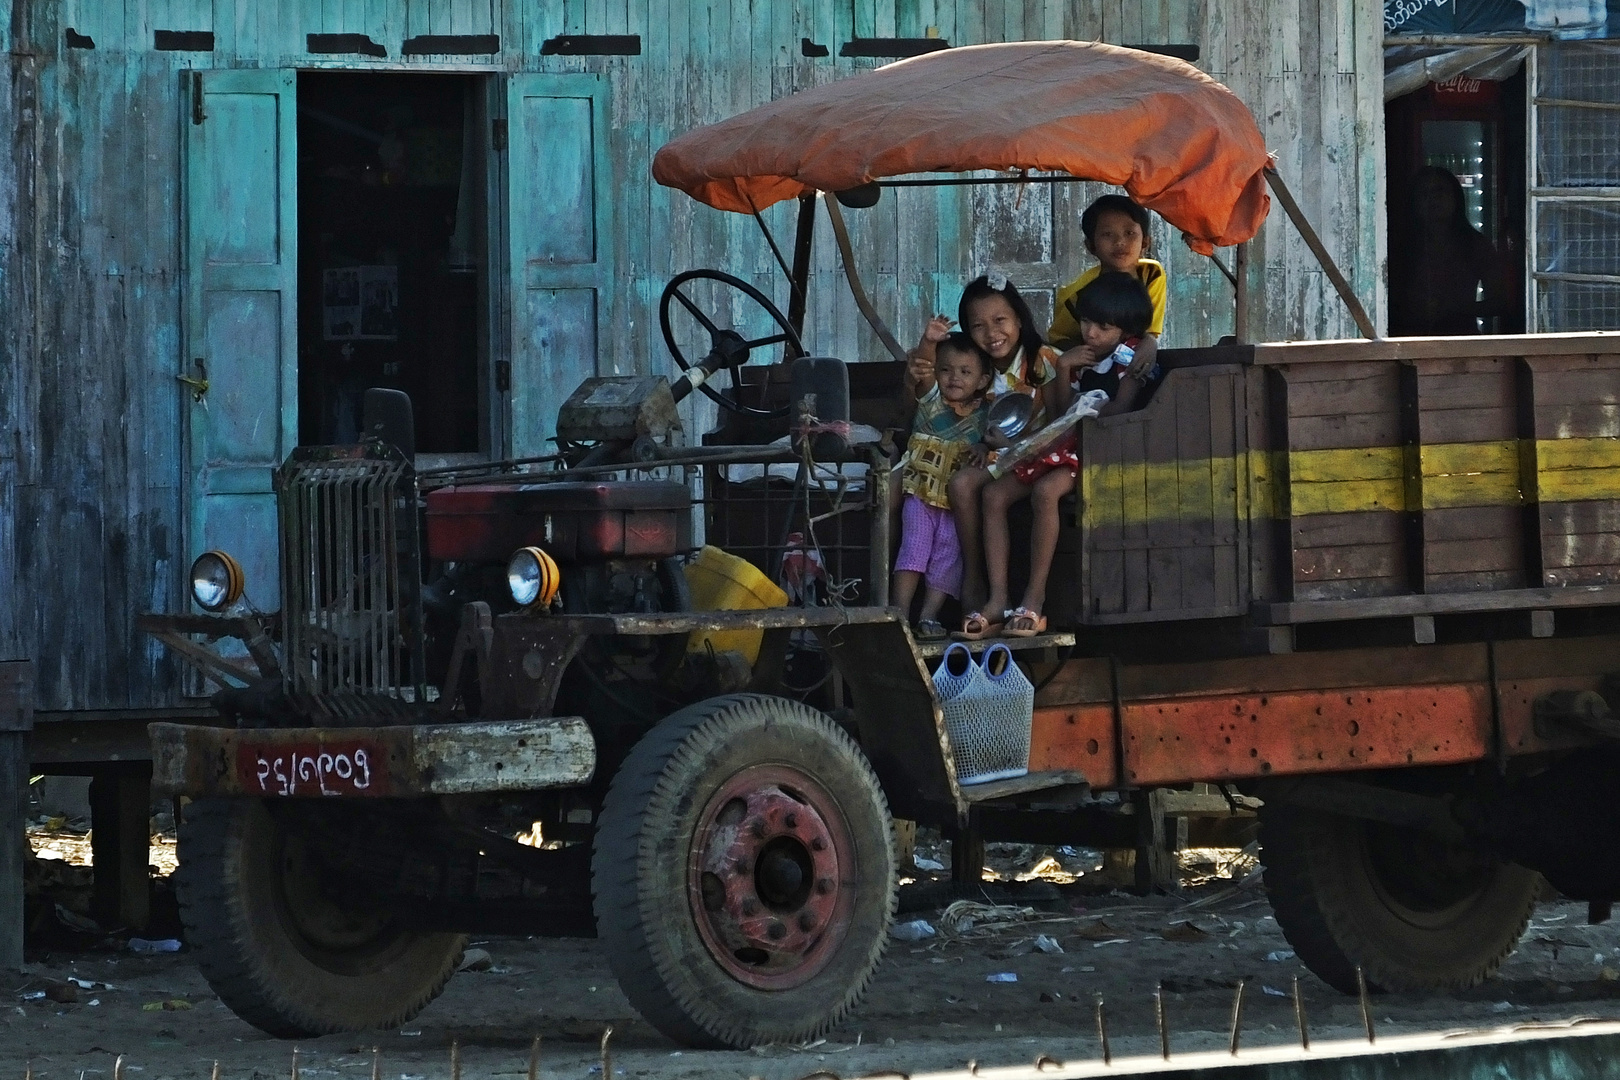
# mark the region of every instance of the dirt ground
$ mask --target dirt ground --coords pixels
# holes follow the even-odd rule
[[[1096,1059],[1094,996],[1104,995],[1115,1056],[1158,1052],[1152,993],[1162,981],[1175,1051],[1224,1047],[1235,985],[1245,978],[1244,1045],[1285,1043],[1297,1038],[1288,992],[1298,976],[1316,1041],[1360,1035],[1358,1003],[1329,989],[1297,964],[1269,912],[1252,861],[1236,852],[1192,854],[1183,895],[1145,898],[1097,891],[1097,853],[1074,849],[993,851],[991,897],[1008,903],[942,912],[943,874],[926,874],[903,891],[901,922],[924,918],[940,932],[919,942],[894,941],[860,1010],[824,1042],[735,1053],[683,1050],[641,1022],[615,985],[597,942],[591,940],[498,938],[473,943],[490,955],[488,970],[459,973],[442,996],[403,1030],[321,1038],[299,1044],[299,1073],[305,1078],[369,1078],[376,1046],[385,1080],[427,1080],[450,1076],[450,1046],[457,1041],[467,1077],[523,1076],[532,1037],[543,1037],[542,1073],[588,1080],[600,1073],[599,1040],[609,1024],[615,1076],[796,1078],[821,1069],[852,1077],[896,1068],[910,1072],[958,1067],[973,1059],[987,1066],[1032,1062],[1041,1053],[1061,1060]],[[119,938],[107,938],[87,950],[36,952],[24,976],[0,976],[0,1077],[22,1077],[29,1062],[38,1080],[111,1080],[115,1056],[125,1054],[127,1080],[206,1077],[217,1059],[223,1077],[262,1080],[289,1075],[294,1048],[240,1022],[212,995],[187,953],[137,955]],[[1592,1017],[1620,1018],[1620,924],[1586,926],[1584,905],[1557,901],[1540,906],[1521,947],[1494,982],[1460,995],[1374,997],[1377,1028],[1387,1034]],[[1062,953],[1035,948],[1039,933],[1055,940]]]

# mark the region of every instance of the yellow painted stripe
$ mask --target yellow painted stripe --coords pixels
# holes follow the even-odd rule
[[[1292,485],[1401,479],[1404,475],[1402,447],[1382,447],[1297,451],[1289,453],[1289,477]]]
[[[1576,469],[1584,470],[1605,469],[1620,469],[1620,439],[1581,438],[1557,440],[1539,440],[1536,445],[1538,463],[1542,471]]]
[[[1081,482],[1083,524],[1094,527],[1137,526],[1178,521],[1205,522],[1355,512],[1417,510],[1420,491],[1422,509],[1620,499],[1620,439],[1576,438],[1530,442],[1514,440],[1401,447],[1355,448],[1290,452],[1286,457],[1287,483],[1282,480],[1283,454],[1257,450],[1238,457],[1088,466]],[[1534,466],[1534,486],[1521,483]]]
[[[1455,507],[1519,505],[1525,500],[1520,483],[1520,443],[1517,439],[1482,443],[1425,445],[1420,450],[1422,506],[1425,510]]]

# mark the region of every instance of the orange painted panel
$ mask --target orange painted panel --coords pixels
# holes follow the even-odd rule
[[[1029,767],[1032,772],[1055,770],[1079,770],[1092,786],[1102,788],[1118,786],[1113,708],[1109,703],[1035,709],[1034,713]]]
[[[1136,784],[1206,781],[1286,774],[1464,762],[1482,759],[1490,752],[1491,709],[1489,689],[1481,684],[1357,688],[1132,702],[1123,706],[1126,782]]]
[[[1546,738],[1535,732],[1533,718],[1533,701],[1543,695],[1558,690],[1598,690],[1603,680],[1599,677],[1563,676],[1548,678],[1502,680],[1498,686],[1498,710],[1504,747],[1508,755],[1520,755],[1555,749],[1564,749],[1590,744],[1594,741],[1572,730]]]

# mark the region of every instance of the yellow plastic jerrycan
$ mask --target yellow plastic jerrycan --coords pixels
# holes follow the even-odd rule
[[[686,564],[685,571],[694,610],[758,610],[786,606],[789,597],[750,562],[712,546],[705,546],[696,558]],[[763,630],[737,630],[708,632],[694,631],[689,639],[689,652],[701,652],[712,646],[716,652],[732,650],[742,653],[750,664],[756,663],[762,640]]]

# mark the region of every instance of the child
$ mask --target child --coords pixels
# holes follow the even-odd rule
[[[1059,532],[1058,503],[1065,494],[1074,490],[1079,468],[1077,427],[1035,457],[1014,463],[1009,474],[999,477],[983,490],[984,542],[989,579],[989,609],[995,611],[1007,602],[1009,549],[1008,510],[1017,502],[1030,497],[1033,513],[1029,575],[1023,601],[1007,616],[1002,634],[1013,637],[1029,637],[1046,631],[1047,621],[1043,613],[1047,580]],[[1135,276],[1118,272],[1104,272],[1077,293],[1072,303],[1078,318],[1081,343],[1063,354],[1057,362],[1058,376],[1049,386],[1049,407],[1054,418],[1067,411],[1076,392],[1101,390],[1109,399],[1099,412],[1103,415],[1130,410],[1144,382],[1132,373],[1132,353],[1144,343],[1154,308],[1147,289]]]
[[[1057,351],[1045,345],[1024,299],[1003,274],[993,272],[971,281],[963,291],[957,317],[964,332],[991,358],[995,369],[988,400],[1007,393],[1027,393],[1035,399],[1035,409],[1027,428],[1036,430],[1045,422],[1044,388],[1056,375]],[[988,454],[1006,444],[994,433],[988,431],[972,462],[958,470],[949,485],[949,499],[964,562],[963,605],[969,612],[959,636],[974,640],[994,634],[1001,624],[1001,609],[991,609],[991,619],[979,610],[986,592],[981,541],[981,492],[994,477]],[[916,385],[915,393],[925,392],[928,384],[917,357],[925,355],[931,340],[950,325],[943,316],[936,316],[925,330],[908,373],[908,383]]]
[[[1146,288],[1152,301],[1152,318],[1133,362],[1133,374],[1142,377],[1153,368],[1166,310],[1167,278],[1163,265],[1142,255],[1148,250],[1149,218],[1147,210],[1124,195],[1108,194],[1098,198],[1082,213],[1081,226],[1087,250],[1099,259],[1100,264],[1085,271],[1076,280],[1058,290],[1054,300],[1054,318],[1046,339],[1060,351],[1081,344],[1079,317],[1072,307],[1075,296],[1104,272],[1115,271],[1135,275]]]
[[[932,385],[919,399],[903,475],[902,533],[893,589],[894,603],[908,614],[919,583],[926,581],[925,597],[916,630],[920,640],[938,640],[947,634],[937,617],[946,597],[958,595],[962,578],[962,557],[946,488],[954,472],[971,457],[982,436],[987,404],[985,397],[993,372],[991,359],[966,335],[955,331],[937,343]]]

